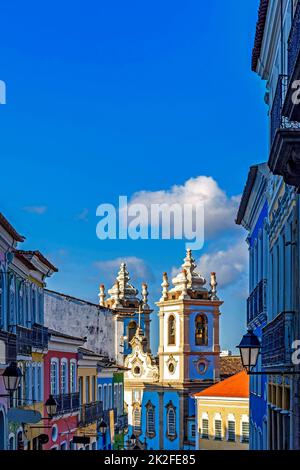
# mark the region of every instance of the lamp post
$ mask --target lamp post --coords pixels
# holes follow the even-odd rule
[[[58,406],[57,402],[53,396],[54,395],[50,395],[48,399],[45,403],[46,410],[50,420],[56,415]]]
[[[135,434],[132,434],[130,438],[130,444],[132,448],[134,448],[136,444],[137,440]]]
[[[240,353],[242,364],[248,375],[300,375],[300,371],[291,370],[287,371],[280,371],[276,370],[268,371],[262,371],[254,372],[253,370],[257,363],[259,355],[261,352],[261,344],[259,338],[254,334],[253,330],[249,329],[247,333],[243,337],[240,343],[237,347],[240,351]]]
[[[99,430],[103,440],[103,450],[105,450],[106,444],[106,437],[107,425],[103,419],[102,420],[99,425]]]
[[[13,395],[17,390],[19,386],[21,378],[22,378],[22,373],[16,362],[12,362],[5,370],[2,375],[4,383],[5,388],[8,393],[9,394],[4,395],[0,395],[0,397],[5,397],[10,398],[11,401],[13,396]]]

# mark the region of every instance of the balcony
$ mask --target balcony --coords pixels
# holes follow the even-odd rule
[[[32,347],[36,349],[46,350],[48,347],[48,328],[38,324],[34,324],[32,330]]]
[[[18,325],[16,328],[17,344],[17,354],[20,355],[31,355],[32,351],[32,330]]]
[[[300,80],[300,2],[298,0],[292,24],[288,42],[288,77],[289,77],[287,90],[286,97],[284,102],[283,111],[283,115],[287,117],[289,120],[300,121],[300,104],[296,104],[295,100],[293,99],[293,95],[295,92],[295,86],[293,85],[295,81]]]
[[[296,121],[292,121],[285,117],[282,112],[283,108],[283,102],[286,95],[288,84],[288,77],[285,75],[280,75],[278,81],[272,107],[270,114],[271,126],[271,148],[268,165],[274,174],[283,176],[285,182],[290,185],[300,187],[300,122]]]
[[[277,368],[292,367],[292,360],[293,324],[294,312],[282,312],[263,328],[262,341],[262,367],[275,367]]]
[[[267,281],[264,279],[259,282],[256,288],[252,292],[247,300],[247,322],[248,324],[253,321],[257,320],[262,323],[266,318],[266,303]]]
[[[126,414],[119,416],[117,420],[117,426],[119,433],[125,432],[128,428],[128,415]]]
[[[57,403],[57,414],[59,415],[63,414],[67,414],[79,411],[80,407],[79,397],[79,393],[72,393],[70,394],[64,394],[54,395],[54,397]]]
[[[102,418],[103,414],[103,402],[97,401],[99,402],[95,402],[88,404],[86,404],[82,405],[81,410],[79,424],[79,426],[84,427],[96,422]]]

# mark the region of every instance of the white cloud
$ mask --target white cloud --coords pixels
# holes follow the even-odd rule
[[[143,259],[133,256],[128,257],[121,257],[109,260],[95,262],[94,264],[100,272],[100,277],[102,274],[104,280],[106,280],[110,282],[114,281],[117,275],[120,268],[121,263],[125,262],[132,282],[138,289],[138,285],[135,285],[137,281],[152,282],[154,278],[152,271]]]
[[[47,206],[27,206],[23,208],[23,210],[29,213],[35,214],[37,215],[41,215],[45,214],[47,210]]]
[[[215,271],[217,276],[218,288],[225,288],[231,285],[240,285],[240,280],[242,284],[243,295],[246,296],[245,283],[245,279],[248,267],[248,253],[247,246],[244,239],[240,240],[236,240],[233,244],[226,248],[205,253],[198,259],[196,261],[197,266],[196,271],[203,275],[206,279],[209,285],[210,273]],[[171,270],[171,274],[172,278],[178,274],[182,268],[173,267]]]
[[[141,191],[134,194],[128,204],[144,204],[149,208],[151,204],[179,204],[183,207],[184,204],[196,204],[203,200],[205,213],[205,238],[212,238],[222,232],[236,230],[235,221],[239,203],[240,196],[229,196],[221,189],[216,181],[212,177],[202,176],[189,179],[182,185],[173,185],[169,190],[149,191]]]
[[[247,273],[248,265],[248,253],[247,246],[244,239],[237,241],[232,245],[225,249],[203,254],[198,261],[198,271],[209,279],[210,272],[215,271],[217,275],[217,280],[219,288],[223,288],[241,281]]]

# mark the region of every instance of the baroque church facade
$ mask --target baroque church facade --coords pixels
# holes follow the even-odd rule
[[[143,283],[141,299],[138,295],[138,291],[129,283],[130,279],[125,264],[122,264],[114,286],[108,291],[109,297],[106,301],[104,287],[100,286],[100,304],[113,309],[116,328],[122,329],[123,344],[122,345],[124,366],[126,366],[124,392],[125,407],[128,413],[129,435],[134,434],[139,447],[155,450],[193,449],[195,442],[195,404],[193,395],[219,381],[220,365],[219,325],[220,307],[223,303],[217,296],[216,274],[211,272],[210,287],[206,288],[206,281],[196,270],[196,265],[191,250],[187,250],[181,271],[169,284],[168,273],[163,273],[162,296],[157,303],[159,319],[159,341],[158,356],[154,358],[150,346],[150,317],[152,312],[148,304],[148,294],[147,285]]]

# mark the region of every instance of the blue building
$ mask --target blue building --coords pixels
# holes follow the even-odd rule
[[[267,302],[269,251],[268,230],[268,207],[267,192],[270,176],[267,164],[263,164],[252,166],[250,169],[238,212],[236,223],[243,226],[247,230],[248,234],[247,240],[249,251],[249,296],[247,302],[247,327],[252,330],[262,342],[262,334],[267,322]],[[262,450],[267,449],[267,381],[265,375],[253,375],[250,379],[250,450]],[[255,371],[262,372],[262,358],[260,355]]]

